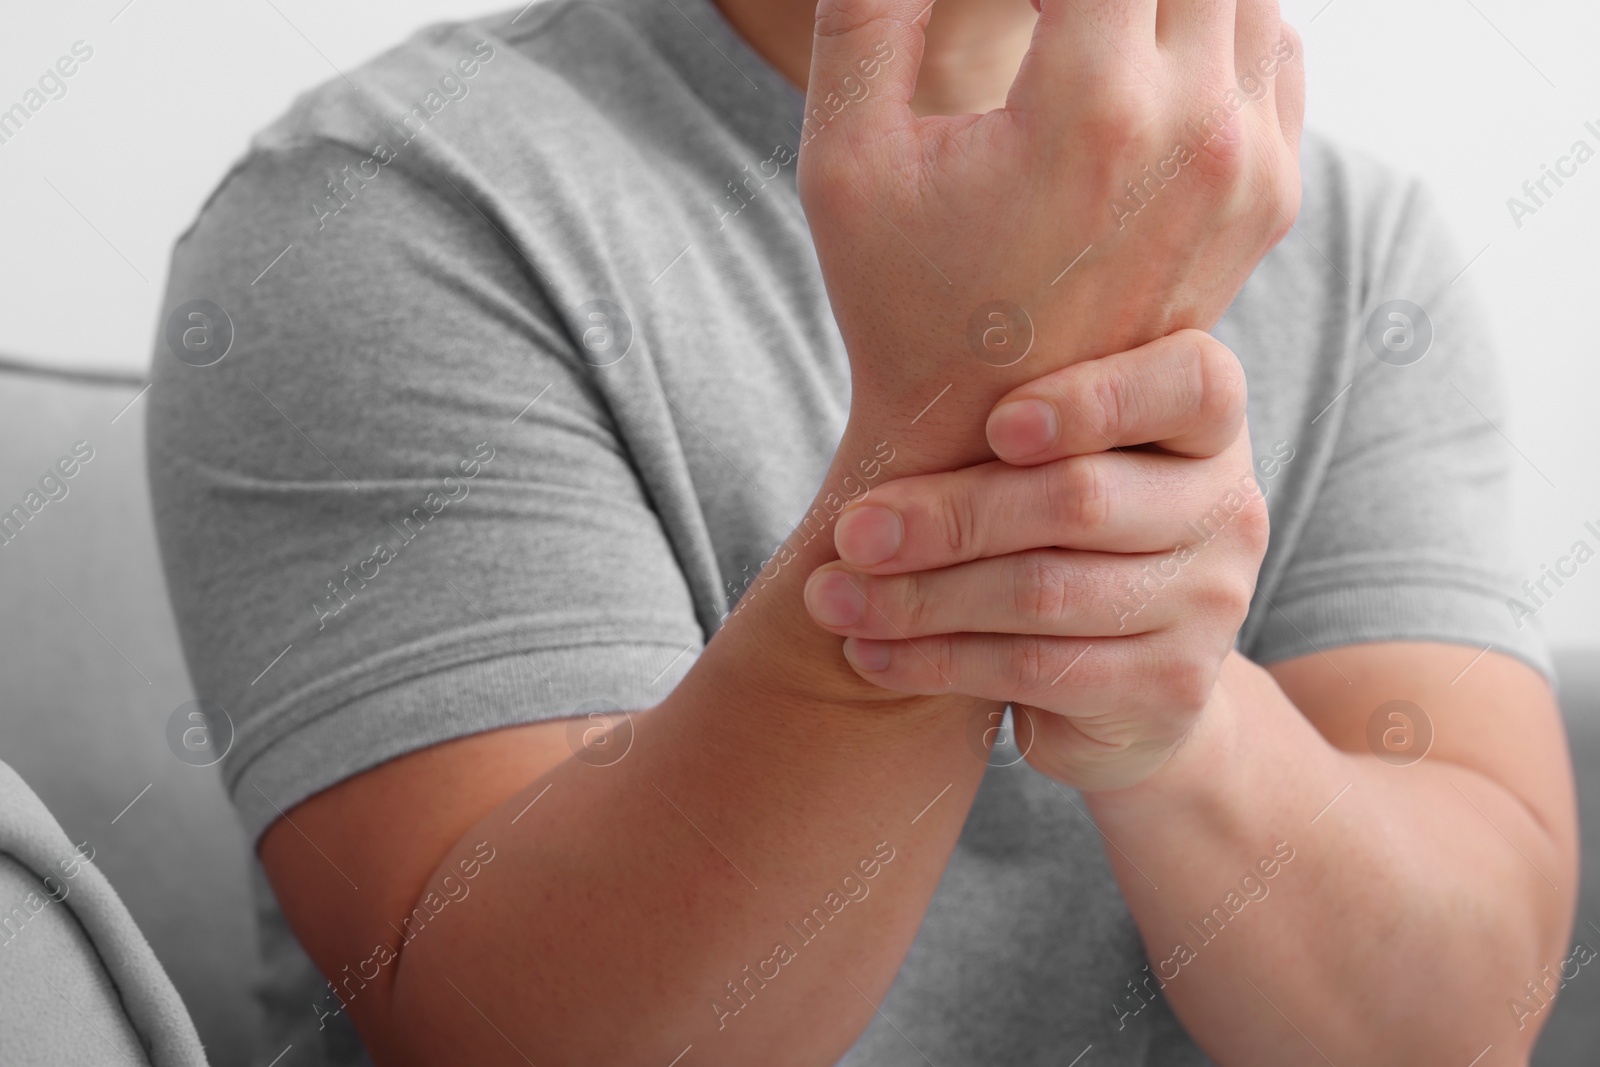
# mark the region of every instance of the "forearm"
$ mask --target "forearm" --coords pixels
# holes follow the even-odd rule
[[[973,719],[1001,705],[973,697],[898,694],[863,679],[844,661],[840,638],[818,627],[807,613],[802,590],[816,569],[836,559],[832,526],[845,503],[890,480],[969,463],[986,451],[982,413],[1011,383],[1089,353],[1056,351],[1005,369],[973,363],[942,400],[936,391],[918,411],[859,400],[837,456],[798,529],[762,568],[687,677],[660,706],[635,716],[629,754],[609,767],[567,759],[471,826],[434,871],[433,885],[482,842],[497,850],[491,874],[473,884],[478,905],[447,909],[438,920],[447,933],[404,948],[388,1013],[386,1063],[440,1063],[472,1041],[478,1055],[547,1064],[670,1060],[692,1043],[700,1063],[770,1062],[831,1066],[859,1036],[904,960],[987,766]],[[832,914],[846,877],[864,897]]]
[[[695,1063],[832,1065],[863,1030],[903,961],[959,832],[986,764],[966,741],[971,699],[898,697],[861,682],[840,658],[839,640],[811,626],[799,598],[806,576],[832,554],[831,528],[811,537],[804,526],[787,553],[775,558],[682,683],[662,705],[634,717],[632,748],[609,767],[570,759],[479,822],[440,867],[442,872],[484,840],[498,853],[474,884],[474,901],[441,913],[442,935],[420,939],[402,955],[390,1013],[397,1062],[535,1062],[541,1064],[670,1062],[690,1044]],[[860,480],[859,447],[847,441],[818,501],[852,472]]]
[[[1157,988],[1219,1064],[1267,1064],[1318,1061],[1308,1042],[1334,1062],[1419,1065],[1469,1063],[1492,1044],[1506,1064],[1531,1045],[1537,1022],[1508,1011],[1508,999],[1530,1000],[1524,985],[1561,958],[1570,898],[1539,873],[1561,871],[1558,846],[1525,806],[1489,779],[1461,766],[1431,760],[1401,768],[1335,749],[1305,720],[1268,675],[1236,654],[1226,663],[1218,697],[1195,734],[1169,765],[1140,787],[1088,798],[1094,817],[1116,849],[1108,854],[1144,939],[1151,964],[1108,1010],[1130,1027]]]

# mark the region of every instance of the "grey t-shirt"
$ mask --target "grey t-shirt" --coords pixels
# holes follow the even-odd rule
[[[403,753],[489,728],[567,715],[597,702],[636,709],[658,702],[682,676],[745,585],[804,515],[840,436],[848,406],[847,364],[795,189],[804,100],[703,0],[552,0],[474,23],[440,25],[301,97],[228,174],[177,247],[156,350],[148,436],[152,486],[169,583],[198,695],[225,708],[237,731],[225,778],[252,837],[307,796]],[[1503,396],[1461,255],[1417,186],[1311,138],[1304,152],[1305,203],[1298,227],[1264,262],[1217,331],[1242,359],[1251,382],[1250,425],[1274,531],[1240,649],[1264,663],[1361,641],[1424,639],[1495,648],[1547,668],[1541,641],[1504,604],[1508,476],[1517,456],[1496,431]],[[842,1063],[854,1067],[990,1062],[1060,1067],[1092,1044],[1094,1065],[1205,1063],[1162,1000],[1134,1013],[1147,962],[1094,830],[1076,797],[1021,764],[990,770],[913,949],[877,1018]],[[317,1028],[329,998],[265,893],[261,905],[275,1053],[287,1042],[330,1063],[361,1061],[342,1017]],[[1386,303],[1412,301],[1411,335]]]

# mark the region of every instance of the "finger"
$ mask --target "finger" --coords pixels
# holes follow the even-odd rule
[[[1215,679],[1194,668],[1192,660],[1175,654],[1171,641],[1152,636],[1123,639],[1069,639],[960,634],[913,641],[845,640],[844,656],[861,677],[881,687],[909,695],[961,694],[1037,710],[1032,715],[1058,713],[1090,726],[1109,726],[1110,719],[1137,725],[1140,730],[1156,736],[1182,725],[1195,700],[1202,700]]]
[[[1241,75],[1248,71],[1261,74],[1257,64],[1271,57],[1273,49],[1281,39],[1281,15],[1278,0],[1238,0],[1235,23],[1234,55]]]
[[[1243,369],[1229,348],[1199,330],[1184,330],[1131,351],[1075,364],[1022,386],[1005,396],[991,413],[987,425],[989,445],[1001,459],[1014,464],[1032,464],[1114,448],[1154,444],[1174,454],[1194,457],[1217,455],[1239,436],[1246,412],[1247,390]]]
[[[809,578],[803,595],[808,611],[819,626],[839,635],[884,640],[904,640],[961,632],[1069,637],[1115,636],[1151,632],[1215,609],[1218,613],[1238,607],[1232,594],[1224,605],[1220,591],[1211,605],[1214,579],[1184,581],[1183,568],[1194,564],[1201,552],[1190,550],[1186,563],[1169,556],[1142,556],[1038,550],[980,560],[944,569],[897,575],[865,575],[838,564],[824,565]],[[1238,599],[1248,599],[1241,580]]]
[[[1278,61],[1275,74],[1274,89],[1280,125],[1286,143],[1294,150],[1298,149],[1303,131],[1305,104],[1305,71],[1303,55],[1303,43],[1299,34],[1286,23],[1280,23],[1281,36],[1274,54]]]
[[[933,5],[926,0],[819,0],[815,16],[815,33],[807,86],[805,137],[806,141],[830,129],[854,134],[852,139],[871,138],[916,121],[910,107],[924,48],[924,31]]]
[[[1157,41],[1170,51],[1202,51],[1229,56],[1233,48],[1237,0],[1160,0],[1157,16]]]
[[[1154,42],[1156,31],[1158,0],[1043,0],[1034,4],[1041,16],[1061,14],[1076,16],[1077,21],[1067,20],[1067,26],[1082,34],[1110,39],[1105,43],[1119,47],[1131,43],[1136,47],[1143,42]]]
[[[1079,641],[959,635],[950,638],[910,642],[844,641],[845,658],[863,679],[889,691],[913,695],[972,695],[996,704],[980,711],[981,742],[974,755],[994,766],[987,742],[998,733],[1005,705],[1012,713],[1012,734],[1005,742],[1018,754],[1005,766],[1026,758],[1033,767],[1082,789],[1120,789],[1144,779],[1186,735],[1215,687],[1218,671],[1179,653],[1171,641],[1160,637]]]
[[[1236,474],[1217,463],[1217,476],[1200,476],[1195,460],[1141,451],[1090,453],[1036,466],[1013,466],[996,462],[951,472],[910,477],[883,484],[844,510],[834,528],[835,545],[843,562],[859,572],[885,574],[932,570],[984,558],[1048,547],[1119,553],[1161,552],[1195,540],[1197,527],[1229,489],[1247,495],[1257,492],[1253,473]]]
[[[1156,63],[1155,40],[1157,0],[1036,0],[1035,6],[1039,13],[1031,43],[1008,98],[1008,106],[1060,115],[1062,100],[1086,101],[1085,89],[1093,90],[1096,97],[1105,97],[1107,85],[1146,83]]]

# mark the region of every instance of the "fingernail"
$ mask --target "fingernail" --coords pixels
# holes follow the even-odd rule
[[[1056,441],[1060,428],[1052,405],[1036,399],[1003,403],[991,413],[987,425],[987,437],[991,447],[1001,459],[1022,459],[1042,452]]]
[[[864,595],[848,575],[834,570],[811,577],[807,584],[804,597],[809,612],[816,621],[824,626],[841,627],[853,625],[863,617],[866,605]]]
[[[876,565],[892,558],[898,551],[903,541],[903,523],[897,512],[889,508],[876,505],[869,505],[847,510],[836,523],[835,532],[836,547],[843,561],[858,566]]]
[[[890,642],[868,639],[848,638],[844,643],[844,653],[848,661],[859,670],[867,672],[876,672],[884,670],[889,666],[891,657]]]

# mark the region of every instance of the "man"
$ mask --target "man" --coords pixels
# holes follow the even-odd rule
[[[1417,189],[1300,135],[1301,49],[1270,0],[938,0],[550,2],[477,23],[442,26],[301,99],[230,174],[177,250],[151,421],[151,472],[168,571],[198,689],[238,723],[227,777],[286,919],[327,981],[318,989],[269,925],[276,1029],[302,1053],[355,1063],[347,1024],[377,1064],[1204,1064],[1522,1062],[1542,1017],[1541,968],[1564,957],[1576,874],[1571,786],[1543,648],[1501,605],[1507,454],[1494,429],[1496,373],[1452,247]]]

